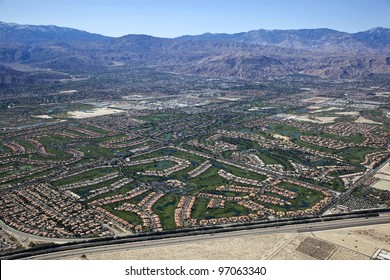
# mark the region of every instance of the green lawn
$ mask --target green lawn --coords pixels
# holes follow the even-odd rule
[[[318,191],[306,188],[293,184],[287,182],[283,182],[276,185],[279,187],[298,193],[298,197],[291,199],[287,200],[292,204],[290,205],[280,206],[276,206],[271,204],[267,204],[262,202],[261,203],[268,207],[277,211],[284,211],[282,212],[300,209],[305,209],[310,207],[324,198],[324,194]]]
[[[195,193],[199,191],[208,191],[213,190],[217,187],[221,185],[227,184],[228,182],[227,180],[220,176],[218,174],[219,169],[214,167],[211,167],[205,172],[196,177],[189,180],[188,182],[192,185],[196,186],[196,190],[192,192]]]
[[[67,148],[66,145],[68,143],[64,138],[64,137],[59,136],[56,135],[52,136],[46,136],[39,138],[39,142],[43,145],[48,153],[54,155],[54,159],[57,160],[62,160],[71,158],[70,154],[66,153]]]
[[[121,177],[118,177],[113,179],[100,183],[89,186],[78,188],[72,189],[71,191],[80,196],[83,197],[88,195],[91,194],[91,191],[94,190],[108,186],[122,179]],[[111,196],[112,194],[110,193],[106,193],[109,194]]]
[[[25,148],[28,149],[33,149],[35,148],[34,144],[26,140],[22,139],[17,139],[15,142],[19,144]]]
[[[153,211],[159,216],[163,229],[172,229],[176,228],[176,225],[174,219],[174,214],[176,207],[180,200],[180,197],[174,196],[170,196],[166,195],[162,197],[153,205]]]
[[[266,179],[267,177],[268,176],[249,171],[229,165],[220,163],[219,162],[215,162],[214,164],[217,168],[226,170],[228,172],[240,177],[262,181]]]
[[[36,173],[29,176],[24,177],[16,179],[15,179],[8,181],[2,185],[14,184],[24,182],[35,178],[47,176],[48,175],[55,172],[56,171],[58,171],[58,169],[54,168],[50,169],[48,169],[48,170]]]
[[[120,194],[123,194],[135,188],[136,187],[136,183],[133,182],[120,188],[110,192],[98,195],[98,196],[91,198],[93,199],[88,200],[88,202],[95,200],[112,196]]]
[[[11,153],[12,151],[13,150],[1,144],[0,145],[0,154]]]
[[[153,171],[162,170],[173,166],[177,164],[176,163],[168,161],[157,161],[159,162],[154,162],[150,163],[137,165],[131,166],[127,166],[123,167],[123,171],[127,174],[131,176],[139,177],[140,176],[135,173],[140,172],[141,172],[149,170],[155,170]]]
[[[114,157],[114,153],[108,149],[103,147],[101,147],[95,144],[90,144],[77,148],[84,153],[84,158],[87,159],[97,159],[102,158],[109,159]]]
[[[132,161],[135,161],[143,159],[154,158],[162,156],[173,156],[184,159],[190,161],[191,166],[187,168],[174,173],[166,177],[168,179],[175,179],[180,180],[185,182],[188,181],[188,172],[194,169],[206,160],[206,159],[192,154],[179,151],[175,149],[165,149],[157,151],[148,154],[133,158]],[[143,170],[156,170],[156,167],[154,163],[151,163],[146,165],[141,165],[126,167],[124,169],[126,173],[132,176],[137,172]],[[163,162],[165,161],[160,161]]]
[[[115,204],[108,204],[103,206],[102,207],[102,208],[121,218],[130,223],[134,225],[143,225],[143,223],[142,219],[138,215],[134,213],[129,211],[125,211],[115,210],[114,208],[116,207]]]
[[[269,163],[269,165],[274,164],[281,164],[279,163],[281,162],[276,159],[274,159],[268,155],[268,153],[264,151],[256,151],[255,153],[264,163],[268,165]]]
[[[84,129],[101,134],[103,136],[109,133],[108,131],[92,126],[86,125],[81,125],[78,127]]]
[[[197,199],[193,208],[192,217],[199,220],[203,219],[222,218],[227,218],[237,216],[247,215],[254,212],[252,212],[239,204],[235,203],[226,202],[224,208],[208,209],[207,206],[210,200],[206,199]]]
[[[163,160],[164,161],[159,161],[155,163],[154,164],[149,170],[157,171],[161,171],[174,166],[177,165],[175,162]]]
[[[57,186],[61,186],[77,182],[81,182],[98,178],[113,172],[117,171],[117,169],[115,168],[100,168],[96,169],[85,172],[72,176],[56,181],[52,181],[52,185]]]
[[[365,158],[366,155],[372,153],[379,151],[380,150],[375,148],[361,147],[354,147],[350,148],[343,149],[339,152],[337,154],[341,156],[347,161],[353,164],[357,164],[363,162],[364,162]]]
[[[19,174],[25,172],[39,166],[30,165],[18,162],[13,162],[11,163],[5,164],[0,166],[0,168],[2,168],[12,166],[14,167],[14,170],[11,170],[6,172],[0,173],[0,178],[5,177],[16,174]]]

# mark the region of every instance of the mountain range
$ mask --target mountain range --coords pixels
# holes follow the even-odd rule
[[[57,78],[62,75],[101,72],[113,66],[131,67],[136,66],[150,67],[162,71],[203,76],[213,78],[234,78],[258,81],[271,78],[297,74],[336,79],[359,79],[378,74],[390,74],[390,29],[379,27],[354,34],[327,29],[275,30],[257,30],[233,34],[213,34],[207,33],[195,36],[183,36],[175,38],[161,38],[144,35],[131,35],[115,38],[64,27],[25,25],[0,22],[0,85],[31,83],[31,71],[22,69],[39,69],[46,74],[34,75],[44,79]]]

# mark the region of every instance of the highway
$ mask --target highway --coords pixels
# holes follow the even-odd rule
[[[211,234],[204,234],[192,236],[187,236],[174,238],[160,239],[127,243],[108,245],[100,245],[92,247],[81,248],[63,251],[59,251],[45,254],[36,255],[24,258],[25,259],[47,260],[76,258],[82,255],[105,253],[143,249],[148,249],[158,247],[185,244],[214,240],[243,237],[266,235],[282,233],[296,233],[322,231],[326,230],[346,228],[379,224],[386,224],[390,223],[390,214],[383,214],[376,217],[344,219],[341,220],[317,222],[313,223],[278,226],[226,232]]]

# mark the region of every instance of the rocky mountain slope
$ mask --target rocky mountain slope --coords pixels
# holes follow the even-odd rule
[[[11,81],[16,72],[8,65],[20,64],[70,73],[87,73],[100,72],[114,64],[133,66],[140,65],[171,72],[200,75],[207,77],[235,78],[246,79],[255,81],[294,74],[305,74],[328,78],[356,79],[375,74],[390,74],[390,29],[376,28],[366,31],[352,34],[326,29],[282,30],[258,30],[235,34],[206,34],[195,36],[184,36],[172,39],[160,38],[144,35],[129,35],[118,38],[113,38],[74,29],[51,26],[38,26],[0,23],[0,64],[4,65],[0,74],[3,81]]]

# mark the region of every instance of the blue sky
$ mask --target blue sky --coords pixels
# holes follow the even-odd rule
[[[174,37],[189,34],[201,34],[206,32],[217,33],[235,33],[258,29],[293,29],[325,27],[341,31],[354,32],[366,30],[378,26],[390,28],[390,0],[243,0],[126,0],[0,0],[0,21],[27,24],[36,24],[65,26],[116,37],[128,34],[145,34],[162,37]]]

